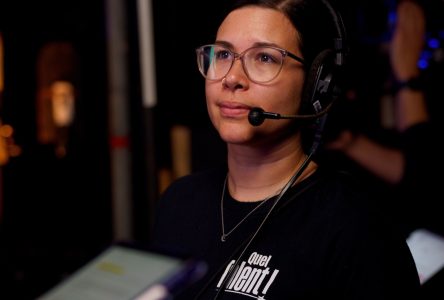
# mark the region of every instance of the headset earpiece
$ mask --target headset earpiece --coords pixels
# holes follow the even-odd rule
[[[338,95],[339,90],[337,85],[341,82],[340,78],[341,72],[347,52],[346,32],[341,15],[337,13],[328,0],[321,0],[328,10],[333,20],[336,36],[332,42],[331,47],[320,52],[313,61],[307,73],[302,94],[302,100],[300,114],[316,114],[323,111],[327,112]]]
[[[301,106],[301,113],[304,114],[318,113],[329,106],[333,98],[332,92],[333,94],[335,76],[334,71],[335,67],[336,67],[334,59],[334,51],[331,49],[326,49],[317,55],[313,61],[306,77],[302,96],[303,102]]]

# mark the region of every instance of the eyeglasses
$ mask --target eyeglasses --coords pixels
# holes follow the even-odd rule
[[[256,83],[266,83],[276,78],[281,71],[285,57],[289,57],[303,64],[305,63],[303,59],[281,48],[270,46],[255,46],[247,49],[240,54],[232,51],[225,46],[217,44],[211,44],[202,46],[196,49],[198,68],[202,75],[209,80],[219,80],[225,77],[232,67],[236,59],[240,59],[242,63],[243,69],[250,80]]]

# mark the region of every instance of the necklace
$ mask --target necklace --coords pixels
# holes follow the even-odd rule
[[[238,227],[254,212],[258,209],[264,204],[271,198],[274,196],[268,196],[268,197],[263,200],[254,208],[232,228],[229,232],[225,233],[224,214],[224,209],[223,205],[225,196],[225,192],[228,178],[228,173],[225,179],[222,192],[221,201],[220,208],[221,206],[221,223],[222,229],[221,242],[225,242],[228,236]]]

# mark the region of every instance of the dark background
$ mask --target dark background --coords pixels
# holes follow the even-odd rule
[[[105,37],[103,2],[99,1],[32,1],[26,2],[2,1],[0,8],[0,31],[4,37],[5,88],[2,99],[1,114],[2,122],[13,126],[15,143],[22,148],[21,155],[13,158],[2,169],[3,218],[1,225],[0,252],[1,286],[0,299],[33,299],[100,250],[112,239],[108,143]],[[53,145],[42,145],[37,140],[37,116],[36,112],[37,86],[37,58],[42,47],[52,41],[63,42],[68,41],[73,44],[80,59],[78,67],[80,76],[75,123],[72,129],[68,155],[61,159],[55,157]]]
[[[0,299],[33,299],[96,255],[114,241],[113,233],[109,128],[110,123],[107,72],[107,33],[104,1],[48,0],[23,2],[1,0],[0,5],[0,31],[3,35],[5,58],[5,87],[0,104],[0,115],[2,122],[14,126],[14,142],[21,147],[22,153],[0,169],[3,206],[0,227]],[[206,114],[204,99],[203,81],[195,65],[194,48],[212,40],[222,11],[229,1],[153,1],[155,40],[158,105],[147,114],[141,100],[137,30],[136,0],[126,1],[128,33],[127,47],[131,90],[128,100],[131,133],[132,185],[135,207],[151,193],[146,191],[147,173],[171,166],[169,131],[172,125],[183,124],[192,129],[193,170],[206,168],[224,160],[224,147],[213,131]],[[359,88],[366,97],[352,105],[357,113],[344,116],[331,128],[330,136],[345,126],[372,133],[380,131],[379,104],[374,100],[382,91],[382,79],[387,72],[387,62],[379,46],[390,38],[389,14],[394,1],[345,1],[333,1],[341,12],[349,31],[349,39],[354,51],[351,56],[353,76],[349,81],[350,86]],[[39,51],[47,42],[68,41],[72,43],[79,57],[79,93],[76,102],[76,120],[71,129],[68,153],[64,158],[55,157],[53,145],[43,145],[37,141],[36,108],[36,66]],[[424,1],[427,11],[429,35],[444,38],[443,1]],[[134,241],[146,242],[149,238],[147,214],[134,212]],[[437,49],[429,49],[432,56],[428,58],[430,73],[441,74],[443,65]],[[152,134],[154,143],[153,163],[146,169],[146,134]],[[438,82],[431,84],[432,95],[442,99]],[[152,119],[153,131],[147,130],[145,120],[148,115]]]

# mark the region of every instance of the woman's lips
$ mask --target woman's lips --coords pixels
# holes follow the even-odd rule
[[[249,106],[237,103],[233,103],[225,102],[219,105],[222,116],[227,117],[231,117],[233,118],[247,115],[251,108]]]

